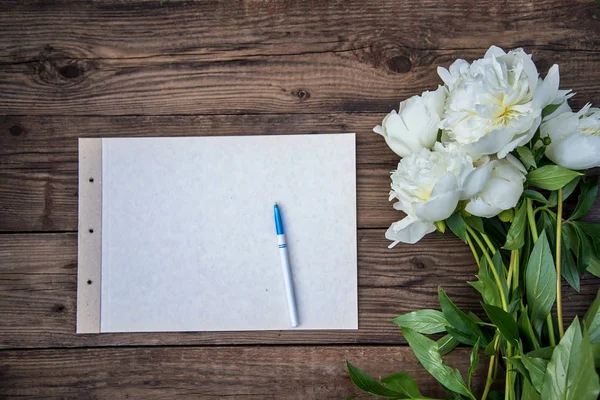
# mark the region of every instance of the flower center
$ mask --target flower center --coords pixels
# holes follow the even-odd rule
[[[585,117],[580,119],[578,128],[578,132],[586,136],[600,136],[600,118],[597,116],[592,114],[591,116]]]

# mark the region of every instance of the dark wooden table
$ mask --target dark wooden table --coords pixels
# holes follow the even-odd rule
[[[477,293],[465,283],[476,273],[468,247],[450,235],[444,240],[432,234],[415,246],[401,245],[388,251],[384,231],[399,215],[388,202],[389,174],[398,159],[371,130],[400,100],[440,84],[435,66],[447,66],[456,58],[480,58],[492,43],[508,48],[523,47],[532,54],[543,75],[553,63],[561,64],[562,86],[578,92],[572,104],[579,108],[588,100],[600,105],[600,8],[594,0],[482,1],[271,1],[267,0],[182,2],[168,0],[104,1],[55,0],[51,1],[0,1],[0,397],[99,398],[142,398],[203,397],[316,399],[362,397],[348,380],[343,361],[347,359],[376,376],[399,371],[415,373],[424,394],[442,396],[441,387],[418,365],[400,333],[388,320],[396,315],[424,307],[437,308],[436,291],[440,284],[464,310],[479,310]],[[75,335],[77,254],[77,138],[108,136],[174,136],[357,132],[359,331],[334,331]],[[584,277],[580,296],[565,288],[566,319],[583,314],[599,286],[598,278]],[[459,349],[448,357],[450,363],[464,370],[468,363],[467,349]],[[483,369],[475,378],[480,391],[485,375]]]

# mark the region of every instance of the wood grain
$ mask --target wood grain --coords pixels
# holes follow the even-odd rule
[[[489,0],[474,5],[469,1],[452,2],[446,7],[435,1],[420,2],[417,6],[407,1],[388,1],[370,5],[364,2],[267,2],[245,1],[232,7],[226,2],[167,2],[163,8],[153,0],[128,3],[113,1],[97,5],[58,1],[40,8],[37,3],[10,5],[0,15],[0,31],[7,45],[0,49],[0,114],[36,115],[217,114],[280,113],[380,112],[394,108],[400,100],[434,87],[441,82],[436,73],[436,65],[448,66],[458,55],[467,59],[480,58],[491,44],[512,48],[522,46],[532,53],[542,73],[554,62],[561,64],[563,86],[573,88],[579,95],[574,101],[576,106],[600,100],[600,85],[591,72],[598,69],[599,9],[588,1],[566,3],[560,0],[519,2],[502,4]]]
[[[425,0],[420,2],[387,0],[376,2],[327,0],[298,2],[279,2],[249,0],[235,1],[207,1],[203,2],[139,0],[131,1],[114,0],[92,3],[69,0],[59,0],[50,2],[6,1],[0,4],[0,31],[5,45],[0,48],[0,59],[27,62],[58,54],[75,58],[144,58],[157,55],[168,57],[179,54],[213,55],[228,51],[239,58],[260,55],[276,55],[306,53],[339,52],[365,47],[373,47],[376,53],[389,48],[402,56],[402,49],[453,49],[460,51],[476,48],[485,48],[492,44],[517,46],[552,47],[565,50],[582,49],[597,51],[600,44],[598,18],[600,12],[592,1],[532,0],[499,3],[493,0],[482,0],[475,3],[469,0],[447,1]]]
[[[463,310],[479,310],[477,293],[465,283],[476,271],[467,246],[454,238],[441,239],[432,234],[415,246],[401,245],[388,251],[383,229],[400,216],[387,200],[390,173],[398,159],[371,130],[399,101],[440,84],[435,66],[448,66],[455,58],[478,59],[492,43],[506,48],[523,47],[532,54],[543,75],[554,62],[561,65],[561,86],[576,90],[575,109],[589,101],[600,104],[600,8],[592,0],[553,0],[509,2],[460,0],[306,1],[203,1],[149,0],[88,2],[58,1],[0,1],[0,285],[0,397],[99,398],[272,398],[322,399],[365,396],[352,387],[343,368],[345,358],[375,376],[401,371],[414,373],[425,395],[442,396],[441,388],[416,363],[397,328],[387,320],[399,314],[421,308],[437,308],[436,289],[439,283]],[[194,333],[75,335],[77,194],[77,137],[323,133],[357,132],[359,307],[359,331],[245,332],[200,332]],[[565,287],[565,320],[584,313],[598,289],[598,278],[584,277],[580,296]],[[465,372],[468,361],[467,348],[447,356],[450,363]],[[600,222],[600,204],[596,204],[589,218]],[[474,382],[480,393],[485,371],[479,371]]]
[[[381,122],[384,114],[330,114],[322,115],[300,114],[282,115],[118,117],[0,117],[0,231],[68,231],[77,229],[77,176],[78,170],[77,137],[126,136],[176,136],[252,134],[275,134],[357,132],[357,145],[358,227],[387,227],[395,219],[400,218],[400,214],[392,209],[388,196],[390,182],[388,173],[397,165],[398,157],[388,149],[382,137],[372,132],[372,127]]]
[[[401,218],[401,214],[393,209],[388,197],[390,181],[389,174],[396,166],[398,158],[387,146],[383,138],[372,132],[373,126],[379,123],[385,114],[330,114],[241,115],[229,116],[219,115],[197,116],[110,116],[106,117],[20,116],[0,117],[0,232],[35,231],[77,231],[77,161],[77,137],[175,136],[257,134],[273,134],[357,132],[357,214],[359,228],[387,228],[391,222]],[[590,221],[600,221],[600,202],[589,214]]]
[[[248,56],[242,60],[225,52],[214,55],[174,55],[167,58],[159,57],[116,59],[45,59],[41,61],[0,65],[0,114],[14,115],[118,115],[199,114],[310,113],[339,112],[380,112],[394,109],[400,100],[436,87],[441,83],[436,71],[438,65],[449,66],[457,56],[454,50],[409,49],[404,56],[411,67],[402,73],[391,71],[387,63],[375,62],[369,48],[338,53],[322,53],[274,56]],[[560,64],[563,73],[561,84],[579,93],[572,101],[578,108],[589,101],[600,103],[600,82],[588,72],[597,68],[600,60],[600,54],[592,51],[558,51],[553,49],[527,48],[545,70],[550,62]],[[461,57],[471,59],[483,57],[486,48],[461,50]],[[62,72],[72,70],[71,76]]]
[[[71,233],[27,234],[2,235],[0,242],[0,313],[3,317],[0,323],[0,348],[27,348],[147,345],[285,344],[351,343],[376,344],[405,344],[397,327],[388,321],[397,315],[423,308],[438,308],[437,289],[440,284],[458,306],[467,311],[471,310],[481,315],[478,294],[464,282],[473,279],[477,269],[467,246],[454,237],[442,238],[431,235],[415,245],[399,245],[391,250],[386,248],[389,242],[383,237],[384,230],[359,230],[358,241],[359,329],[355,331],[274,331],[252,332],[208,332],[75,335],[77,254],[77,236]],[[598,290],[598,278],[587,277],[582,280],[582,293],[578,295],[565,287],[565,320],[571,320],[575,314],[583,315]]]
[[[250,399],[342,399],[349,395],[356,399],[370,398],[354,387],[348,377],[345,364],[346,360],[377,377],[400,371],[412,374],[417,380],[420,389],[424,395],[440,398],[445,393],[441,387],[417,362],[408,347],[306,346],[299,347],[281,346],[256,346],[252,347],[217,347],[207,348],[173,347],[90,349],[13,351],[0,351],[0,398],[21,397],[79,399],[83,398],[104,399],[134,399],[211,398],[222,397]],[[466,373],[469,358],[467,349],[458,349],[447,357],[448,363]],[[486,372],[486,357],[482,355],[482,361],[475,375],[473,385],[475,393],[482,393]]]

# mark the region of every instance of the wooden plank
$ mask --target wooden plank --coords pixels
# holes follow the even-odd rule
[[[583,49],[597,51],[599,44],[598,7],[589,0],[565,1],[559,0],[505,2],[501,4],[492,0],[481,0],[475,4],[468,0],[446,1],[425,0],[420,2],[385,0],[372,3],[357,0],[340,2],[333,0],[302,2],[227,1],[195,2],[170,0],[161,2],[153,0],[85,2],[74,0],[60,0],[51,2],[3,2],[0,6],[0,31],[5,44],[0,50],[0,59],[28,62],[58,55],[70,58],[139,58],[157,55],[194,54],[212,55],[227,51],[239,58],[256,55],[274,55],[347,50],[372,46],[374,53],[384,56],[388,53],[402,56],[403,48],[426,49],[458,49],[485,48],[491,44],[542,47],[551,45],[563,49]]]
[[[357,132],[357,190],[358,228],[386,228],[401,216],[388,200],[389,184],[389,172],[394,169],[399,159],[386,145],[382,137],[372,132],[372,127],[380,122],[385,114],[364,114],[333,113],[323,114],[173,116],[116,116],[104,117],[18,116],[0,117],[0,231],[73,231],[77,229],[77,137],[173,136],[257,134],[273,134]],[[600,202],[590,213],[590,221],[600,221]]]
[[[481,315],[478,294],[464,282],[473,279],[477,269],[467,246],[451,235],[444,239],[431,235],[415,245],[399,245],[393,249],[387,249],[388,242],[383,236],[384,230],[359,230],[358,239],[359,327],[358,331],[300,331],[161,333],[75,335],[77,254],[77,235],[56,233],[42,234],[6,234],[1,236],[0,249],[0,348],[80,347],[95,346],[150,345],[286,344],[348,343],[379,344],[398,344],[405,343],[397,327],[388,321],[397,315],[423,308],[438,308],[437,295],[438,284],[442,286],[453,300],[465,311],[473,311]],[[570,289],[564,289],[565,320],[570,321],[575,314],[583,315],[600,287],[600,280],[587,276],[582,281],[582,292],[579,296]]]
[[[200,135],[273,134],[357,132],[358,227],[386,227],[400,216],[388,200],[389,184],[389,173],[400,159],[388,149],[382,137],[372,132],[372,127],[381,122],[384,114],[328,114],[322,115],[300,114],[283,115],[116,117],[23,117],[17,116],[0,118],[0,231],[64,231],[77,229],[77,159],[77,137],[124,136],[187,136]]]
[[[427,396],[438,398],[446,395],[441,386],[418,364],[409,347],[305,346],[259,346],[255,347],[175,347],[8,351],[0,351],[0,368],[2,379],[0,394],[1,398],[24,397],[118,399],[151,398],[155,399],[190,398],[215,398],[220,397],[252,399],[342,399],[350,395],[354,399],[372,398],[354,387],[347,375],[345,359],[376,377],[402,371],[414,376],[422,393]],[[448,363],[461,371],[464,377],[469,366],[469,349],[457,349],[446,357]],[[473,381],[473,392],[481,394],[485,382],[487,357],[483,355]]]
[[[357,112],[382,112],[397,107],[398,101],[436,87],[441,83],[436,71],[437,65],[448,66],[457,58],[472,59],[482,57],[486,47],[458,50],[402,49],[407,67],[400,72],[390,69],[393,57],[386,61],[379,59],[381,55],[365,49],[342,52],[313,53],[296,55],[248,56],[242,59],[227,53],[211,55],[174,55],[166,57],[103,59],[52,58],[36,61],[0,65],[0,115],[129,115],[288,113]],[[528,48],[545,71],[551,63],[560,63],[562,73],[561,84],[578,92],[573,104],[579,107],[589,101],[600,102],[600,83],[595,72],[599,69],[600,53],[592,51],[569,51],[541,48]]]

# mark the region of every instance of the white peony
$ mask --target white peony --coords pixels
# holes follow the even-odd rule
[[[530,56],[521,49],[514,50],[507,53],[493,45],[486,53],[484,57],[470,64],[464,60],[456,60],[448,70],[439,66],[438,73],[448,88],[448,96],[441,126],[444,131],[444,137],[450,142],[455,142],[464,147],[465,151],[475,156],[495,154],[502,158],[515,148],[526,143],[532,138],[540,123],[542,108],[560,99],[559,95],[565,95],[558,91],[558,68],[553,68],[545,81],[538,81],[538,71]],[[535,96],[539,83],[540,89]]]
[[[581,170],[600,166],[600,109],[591,107],[590,103],[576,113],[569,111],[560,114],[542,124],[540,131],[542,137],[551,137],[551,143],[547,146],[545,154],[550,160],[559,165],[570,169]]]
[[[421,96],[414,96],[400,103],[398,113],[394,110],[385,117],[381,125],[376,126],[373,130],[384,137],[390,149],[401,157],[405,157],[424,148],[431,149],[436,141],[440,123],[443,114],[446,91],[445,87],[439,86],[437,90],[423,92]]]
[[[386,233],[386,238],[393,241],[390,247],[395,246],[398,242],[415,243],[425,235],[435,230],[434,222],[445,220],[454,212],[459,200],[468,199],[483,189],[492,169],[487,166],[480,168],[474,168],[471,156],[461,152],[455,145],[443,146],[437,142],[433,151],[424,148],[402,159],[398,165],[398,169],[392,173],[392,189],[390,193],[390,200],[397,199],[394,208],[402,211],[406,214],[405,218],[392,224]]]
[[[526,170],[519,160],[510,154],[503,159],[487,160],[485,165],[492,169],[490,178],[483,189],[467,203],[465,210],[473,215],[483,217],[492,217],[497,215],[504,210],[508,210],[516,206],[523,192],[523,187],[526,177]]]

